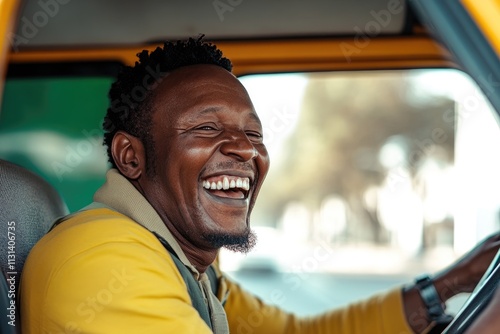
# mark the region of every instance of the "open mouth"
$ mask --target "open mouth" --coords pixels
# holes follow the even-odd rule
[[[219,175],[221,176],[211,177],[202,181],[202,187],[215,196],[223,198],[238,199],[244,199],[248,198],[250,186],[250,179],[247,177],[240,177],[225,175]]]

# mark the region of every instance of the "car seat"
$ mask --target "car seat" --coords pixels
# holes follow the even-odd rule
[[[0,333],[15,333],[19,326],[19,313],[10,306],[16,303],[19,286],[20,277],[24,263],[29,252],[34,245],[50,228],[53,223],[57,218],[68,214],[68,208],[56,190],[47,182],[39,176],[18,165],[0,159],[0,264],[5,280],[0,280],[0,318]],[[15,327],[10,323],[11,319],[15,319]]]

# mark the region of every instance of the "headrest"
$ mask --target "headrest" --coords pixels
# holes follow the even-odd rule
[[[39,176],[18,165],[0,159],[0,265],[5,272],[14,271],[20,273],[29,252],[33,246],[49,229],[55,219],[68,213],[66,205],[56,190],[47,182]],[[12,259],[15,259],[15,266],[11,267]],[[15,255],[9,258],[8,254]]]

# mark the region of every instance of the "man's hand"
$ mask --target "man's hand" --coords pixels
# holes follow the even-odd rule
[[[433,283],[440,298],[443,303],[457,294],[472,292],[486,271],[497,252],[500,246],[500,233],[496,233],[483,241],[457,261],[433,277]],[[415,333],[419,333],[429,330],[430,320],[427,314],[427,310],[419,293],[415,286],[408,286],[403,293],[403,302],[407,320]]]
[[[496,254],[500,246],[500,233],[496,233],[480,243],[473,249],[456,262],[435,276],[434,281],[435,286],[443,302],[459,293],[468,293],[472,292],[480,280]]]

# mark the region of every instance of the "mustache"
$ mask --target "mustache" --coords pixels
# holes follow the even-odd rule
[[[233,169],[247,171],[251,171],[255,173],[256,175],[256,170],[252,163],[244,162],[238,162],[229,160],[229,161],[218,162],[218,163],[211,165],[207,166],[202,170],[202,174],[207,173],[211,173],[216,172],[222,170],[229,170]]]

